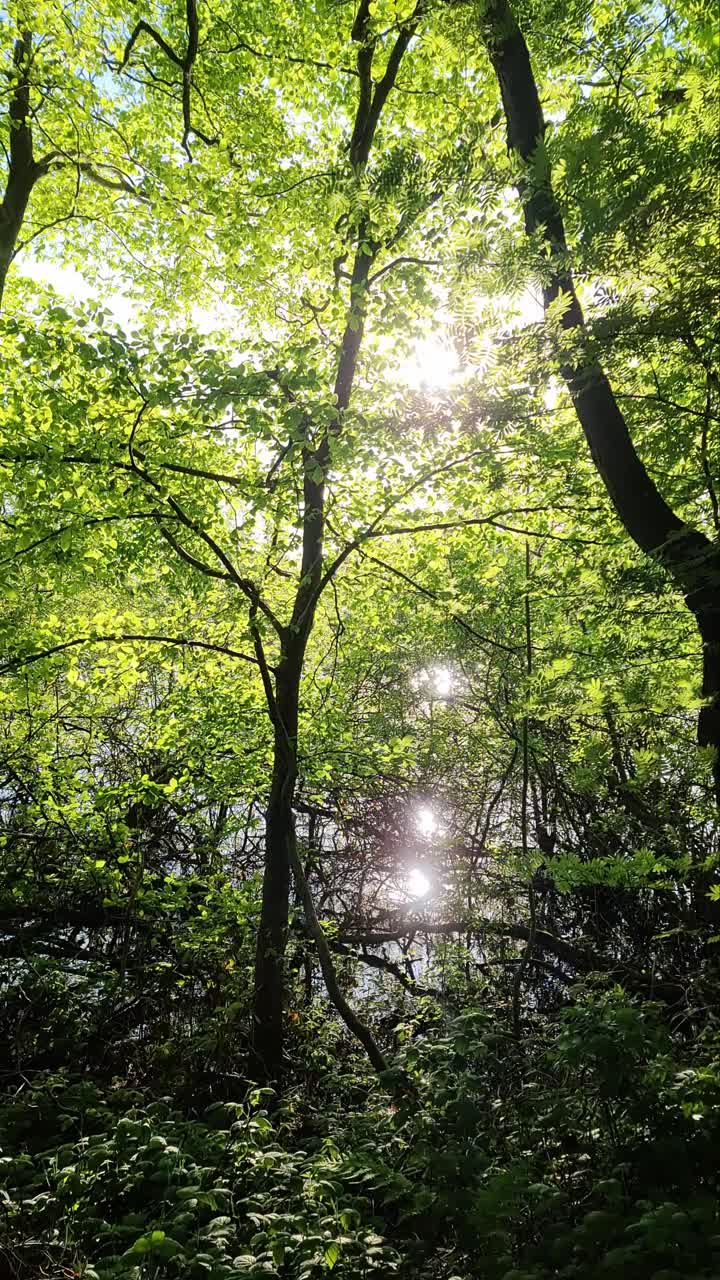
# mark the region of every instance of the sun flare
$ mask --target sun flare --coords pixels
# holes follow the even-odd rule
[[[426,806],[421,806],[418,810],[415,816],[416,825],[420,835],[427,838],[433,835],[437,829],[438,823],[432,809]]]
[[[410,897],[417,899],[426,897],[430,891],[431,887],[431,883],[427,876],[418,868],[413,868],[409,873],[407,883],[407,892]]]
[[[445,390],[452,386],[463,375],[457,354],[452,345],[436,334],[419,340],[413,351],[401,364],[398,370],[398,375],[401,381],[414,390]]]

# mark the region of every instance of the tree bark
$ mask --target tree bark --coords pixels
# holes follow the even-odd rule
[[[662,496],[637,453],[607,376],[591,350],[585,323],[568,262],[568,250],[561,211],[553,190],[551,173],[544,148],[545,124],[528,48],[508,0],[489,0],[482,15],[482,36],[499,84],[506,121],[508,147],[517,153],[526,166],[518,182],[527,236],[541,236],[547,273],[543,291],[545,314],[559,299],[564,305],[559,324],[577,345],[572,355],[561,354],[560,367],[595,465],[620,520],[638,547],[661,563],[673,577],[697,623],[703,646],[703,694],[707,701],[699,716],[698,737],[700,744],[714,749],[713,773],[716,801],[720,807],[720,546],[679,518]]]
[[[16,77],[9,104],[10,135],[8,175],[3,199],[0,205],[0,306],[2,301],[7,274],[15,252],[18,236],[23,223],[33,186],[43,171],[43,167],[34,162],[30,110],[29,69],[32,50],[32,33],[25,31],[15,43],[13,59]]]
[[[291,843],[294,829],[293,803],[297,771],[296,748],[299,704],[300,670],[297,662],[288,663],[287,657],[277,670],[274,698],[274,758],[272,782],[265,814],[265,853],[260,920],[257,940],[254,983],[250,1074],[258,1083],[280,1085],[283,1073],[284,989],[284,962],[288,933]]]

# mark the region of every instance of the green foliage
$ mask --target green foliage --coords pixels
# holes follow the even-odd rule
[[[6,1254],[22,1277],[43,1258],[98,1277],[179,1276],[339,1276],[503,1277],[641,1280],[666,1272],[711,1279],[719,1263],[716,1146],[720,1113],[720,1060],[716,1035],[705,1035],[693,1051],[662,1028],[656,1007],[633,1004],[617,991],[579,993],[554,1027],[538,1025],[519,1043],[499,1028],[495,1015],[474,1009],[419,1033],[412,1020],[397,1030],[403,1044],[399,1062],[413,1084],[405,1102],[391,1103],[380,1085],[359,1109],[342,1092],[358,1083],[337,1081],[324,1114],[302,1090],[269,1115],[262,1090],[243,1103],[216,1103],[196,1120],[182,1115],[168,1099],[120,1086],[105,1091],[65,1073],[44,1078],[4,1102],[1,1113]]]
[[[696,718],[709,693],[693,618],[662,566],[629,543],[584,444],[559,364],[606,369],[640,458],[681,520],[718,543],[719,395],[716,24],[706,1],[517,0],[548,126],[524,171],[508,143],[482,21],[503,5],[336,4],[168,3],[69,5],[23,0],[0,14],[3,295],[0,418],[0,1060],[0,1270],[14,1280],[321,1280],[710,1280],[720,1274],[718,964],[720,835],[712,791],[712,747],[696,750]],[[551,172],[588,332],[568,331],[570,295],[562,290],[541,318],[534,300],[552,278],[541,231],[525,237],[515,184],[546,194]],[[299,883],[291,888],[287,855],[295,839],[341,993],[328,1004]],[[285,1036],[277,1092],[256,1088],[258,1030],[271,1006]],[[336,1009],[358,1008],[390,1066],[372,1079]],[[16,239],[8,245],[19,147],[31,131],[31,182]],[[256,977],[267,959],[277,979],[274,1003]],[[718,584],[703,564],[701,596],[716,601]],[[269,906],[280,922],[270,943],[259,919]],[[413,869],[428,878],[424,899],[407,890]]]
[[[340,1277],[388,1275],[396,1271],[397,1253],[372,1228],[369,1202],[342,1173],[338,1154],[330,1142],[314,1156],[283,1148],[258,1094],[247,1104],[215,1104],[201,1120],[188,1121],[165,1099],[152,1101],[141,1093],[119,1088],[104,1096],[92,1085],[60,1076],[40,1082],[20,1104],[11,1102],[2,1111],[3,1142],[11,1141],[19,1154],[2,1158],[7,1258],[28,1269],[44,1257],[103,1280],[147,1274],[211,1278],[215,1280],[284,1275],[309,1278],[333,1272]]]

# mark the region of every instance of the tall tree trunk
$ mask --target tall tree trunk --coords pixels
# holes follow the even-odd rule
[[[291,846],[294,828],[293,804],[297,771],[296,749],[300,682],[300,668],[295,660],[289,665],[287,657],[278,669],[275,687],[274,756],[272,782],[265,814],[265,853],[260,922],[257,941],[253,1003],[251,1074],[259,1083],[280,1084],[283,1072],[284,983],[284,963],[288,932]]]
[[[707,701],[699,716],[698,742],[714,749],[713,771],[716,800],[720,807],[720,546],[681,520],[663,498],[636,451],[626,423],[604,371],[590,350],[583,314],[567,262],[568,252],[562,215],[552,187],[552,178],[543,143],[545,124],[527,45],[507,0],[488,0],[481,21],[482,35],[500,87],[507,128],[508,147],[519,155],[526,167],[518,183],[527,236],[540,235],[546,250],[550,273],[543,291],[546,312],[558,298],[565,302],[560,324],[576,343],[580,336],[581,357],[561,355],[561,370],[596,467],[620,520],[639,548],[659,561],[671,573],[698,625],[703,645],[703,693]]]
[[[273,775],[266,815],[265,864],[254,982],[251,1070],[256,1079],[277,1084],[282,1080],[283,1048],[284,962],[288,927],[291,860],[295,854],[293,805],[297,773],[297,743],[300,691],[305,653],[323,586],[326,483],[326,471],[331,460],[332,440],[337,438],[350,402],[363,332],[369,271],[379,246],[367,248],[365,220],[356,231],[354,256],[345,327],[339,348],[334,390],[336,408],[335,421],[312,440],[312,420],[305,421],[305,444],[303,448],[303,548],[299,578],[289,626],[281,628],[282,654],[273,685],[258,632],[255,641],[274,733]],[[357,177],[367,164],[379,119],[419,20],[423,0],[418,0],[413,15],[399,29],[382,75],[376,83],[371,75],[378,36],[372,32],[371,0],[360,0],[350,38],[357,43],[358,100],[349,160]],[[315,939],[328,991],[342,1017],[365,1046],[378,1071],[385,1062],[366,1028],[358,1021],[339,990],[325,940],[316,919]],[[301,868],[296,859],[298,885],[305,898],[309,922],[315,915]]]
[[[317,455],[307,447],[303,452],[303,556],[290,626],[283,629],[281,661],[276,670],[274,689],[268,688],[269,672],[264,672],[269,712],[274,729],[272,782],[265,817],[265,857],[260,920],[257,943],[254,980],[251,1073],[259,1082],[279,1085],[282,1081],[285,979],[284,968],[289,916],[291,855],[294,847],[294,802],[297,773],[297,747],[300,692],[305,652],[314,622],[323,563],[325,487],[324,476],[317,478]]]
[[[33,187],[44,168],[34,162],[30,112],[29,67],[32,50],[31,32],[24,32],[14,45],[15,80],[9,104],[10,136],[9,141],[9,166],[5,192],[0,208],[0,301],[1,305],[8,270],[14,255],[19,234]]]

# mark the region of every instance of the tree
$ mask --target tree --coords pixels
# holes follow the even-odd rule
[[[81,41],[82,76],[93,85],[76,121],[85,141],[53,149],[60,204],[72,180],[104,213],[72,212],[87,229],[63,249],[100,248],[118,281],[143,299],[133,334],[118,334],[101,314],[77,316],[54,304],[37,330],[17,276],[5,321],[8,588],[16,593],[5,672],[37,672],[33,697],[48,700],[42,675],[67,661],[73,681],[102,686],[104,663],[131,684],[138,666],[178,674],[190,706],[160,752],[151,751],[138,788],[163,788],[169,753],[191,794],[200,786],[194,735],[212,745],[211,791],[233,830],[262,805],[265,814],[244,871],[262,842],[264,884],[255,964],[254,1072],[275,1081],[282,1072],[291,873],[336,1002],[353,1021],[314,910],[314,892],[336,913],[334,894],[354,894],[358,913],[378,901],[389,832],[397,865],[407,822],[396,809],[445,787],[458,839],[449,865],[458,899],[435,925],[472,938],[491,934],[478,879],[488,856],[507,915],[540,912],[527,926],[508,918],[504,937],[528,944],[522,976],[542,949],[581,970],[628,944],[623,968],[639,988],[636,942],[655,926],[631,920],[637,901],[609,892],[604,930],[589,908],[587,850],[607,872],[632,858],[640,828],[659,857],[683,857],[637,796],[643,751],[660,765],[658,717],[674,714],[674,798],[687,778],[699,811],[703,785],[684,757],[685,714],[695,700],[691,663],[678,653],[684,626],[655,576],[620,549],[598,503],[591,470],[578,462],[565,406],[546,406],[549,372],[559,360],[611,497],[639,546],[670,566],[709,636],[715,623],[713,585],[696,586],[711,545],[696,516],[706,489],[712,515],[712,402],[682,406],[702,424],[699,465],[689,476],[662,420],[647,454],[670,473],[699,531],[664,502],[640,459],[596,352],[602,347],[644,403],[647,389],[627,355],[643,315],[620,305],[583,327],[546,151],[535,144],[545,129],[524,41],[502,6],[487,7],[482,30],[505,96],[513,152],[518,151],[529,248],[520,245],[506,205],[513,164],[502,143],[474,12],[464,6],[407,9],[361,3],[350,28],[329,4],[307,14],[197,9],[150,12],[129,31],[110,12],[99,16],[97,49]],[[441,305],[472,373],[439,395],[412,394],[398,379],[398,357]],[[580,171],[588,132],[606,124],[606,105],[577,95],[576,70],[586,62],[546,35],[546,60],[574,82],[564,167]],[[551,342],[539,327],[515,330],[487,314],[493,292],[505,311],[539,259]],[[329,892],[323,848],[296,850],[296,815],[324,814],[342,854]],[[413,682],[448,660],[461,689],[425,725]],[[15,65],[9,100],[47,129],[46,103],[25,62]],[[682,695],[667,676],[644,682],[630,670],[658,646],[681,660]],[[586,595],[573,618],[540,600],[560,584],[568,591],[581,556]],[[192,332],[192,306],[221,292],[215,346]],[[639,629],[629,620],[640,587],[664,603],[669,620]],[[572,911],[534,886],[534,877],[576,876]],[[351,863],[365,822],[374,847],[358,897]],[[616,47],[619,16],[611,6],[598,17],[600,55]],[[620,251],[606,264],[591,244],[584,269],[621,280]],[[477,805],[451,776],[460,757],[483,798]],[[603,817],[579,780],[583,768],[612,810]],[[367,919],[345,939],[399,932]],[[603,205],[595,219],[621,231],[623,209]],[[59,97],[68,97],[77,71],[54,68]],[[703,843],[686,817],[682,836],[700,860]],[[116,177],[97,181],[103,154],[112,154]],[[251,723],[264,706],[272,743]],[[693,225],[707,226],[708,209],[699,196]],[[680,890],[660,909],[675,920]],[[666,815],[670,804],[661,789],[652,802]],[[224,701],[240,715],[235,737]],[[578,243],[593,219],[578,215]],[[575,943],[590,928],[594,949]]]
[[[65,232],[63,260],[73,260],[73,245],[100,245],[104,234],[123,240],[124,205],[141,227],[148,201],[130,140],[123,130],[128,122],[103,79],[102,52],[110,19],[86,11],[71,14],[45,6],[37,10],[13,7],[3,20],[7,37],[6,93],[7,109],[2,119],[4,157],[6,168],[0,212],[0,299],[2,303],[9,269],[18,257],[31,257],[36,247],[51,242],[59,230]]]
[[[482,22],[483,37],[500,86],[507,127],[508,150],[516,153],[523,167],[518,186],[527,235],[535,239],[542,254],[544,309],[557,325],[564,342],[560,344],[560,367],[600,477],[625,528],[640,548],[668,568],[697,624],[703,642],[703,693],[707,701],[698,718],[698,742],[713,749],[716,798],[720,805],[720,549],[717,538],[691,527],[668,506],[637,453],[624,418],[607,377],[591,347],[568,261],[568,248],[561,212],[553,191],[551,171],[545,148],[545,124],[527,45],[508,2],[493,2],[484,7]],[[713,508],[717,532],[717,502]],[[715,493],[710,481],[710,498]]]

